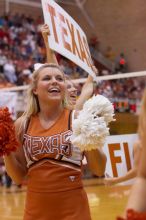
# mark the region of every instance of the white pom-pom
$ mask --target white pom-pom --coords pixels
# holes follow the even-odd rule
[[[95,97],[95,95],[87,101],[85,103],[83,107],[83,111],[87,111],[88,113],[93,114],[99,117],[104,117],[105,121],[107,124],[115,119],[113,119],[114,113],[114,109],[112,104],[107,98],[102,95],[96,95]]]
[[[39,63],[35,63],[34,66],[34,70],[37,71],[40,67],[44,65],[45,64]]]
[[[105,142],[107,135],[109,135],[109,128],[107,127],[108,123],[114,120],[113,118],[114,114],[114,109],[112,104],[108,99],[101,95],[96,95],[98,96],[94,96],[85,103],[82,110],[80,111],[77,119],[74,119],[72,124],[73,132],[71,139],[72,143],[80,148],[82,152],[83,151],[86,150],[86,151],[99,148],[103,146]]]

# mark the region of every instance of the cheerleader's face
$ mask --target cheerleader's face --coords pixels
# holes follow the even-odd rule
[[[66,85],[69,99],[69,103],[70,101],[71,105],[75,105],[76,104],[77,94],[77,90],[75,86],[72,82],[71,80],[66,80]]]
[[[36,94],[40,103],[40,101],[54,102],[61,102],[63,101],[65,96],[66,86],[65,82],[64,75],[60,70],[54,67],[47,67],[43,69],[39,72],[39,73],[37,82],[36,87],[33,92],[34,92],[35,96]]]

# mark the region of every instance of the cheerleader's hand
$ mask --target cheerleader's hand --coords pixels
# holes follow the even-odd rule
[[[43,24],[45,25],[42,25],[41,30],[42,35],[45,42],[46,43],[48,43],[48,37],[50,34],[50,30],[48,25],[47,24]]]
[[[85,103],[82,110],[80,111],[77,119],[74,119],[72,124],[73,132],[71,139],[72,143],[81,149],[81,151],[86,151],[99,148],[103,146],[105,142],[106,138],[109,134],[109,130],[108,125],[110,122],[116,120],[113,118],[114,114],[114,108],[111,102],[105,97],[101,95],[96,95],[98,96],[94,96],[87,101]]]
[[[106,186],[110,186],[116,184],[116,178],[104,178],[104,180],[103,181]]]

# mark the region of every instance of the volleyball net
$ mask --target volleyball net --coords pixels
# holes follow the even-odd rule
[[[125,112],[138,113],[139,111],[140,103],[144,88],[145,88],[146,84],[146,71],[140,71],[142,72],[121,73],[110,75],[101,76],[97,76],[95,84],[95,94],[100,94],[105,96],[111,100],[113,102],[115,109],[116,112]],[[23,112],[25,109],[26,104],[27,100],[27,95],[26,95],[29,85],[25,85],[21,86],[17,86],[8,88],[1,88],[0,91],[0,106],[5,106],[3,105],[11,106],[10,108],[12,112]],[[72,81],[76,84],[79,91],[81,90],[82,85],[86,82],[86,78],[80,78],[78,79],[73,79]]]

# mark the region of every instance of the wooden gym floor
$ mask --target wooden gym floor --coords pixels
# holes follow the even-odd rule
[[[119,185],[111,186],[97,185],[97,184],[96,180],[92,179],[94,180],[85,180],[84,183],[85,187],[89,200],[90,208],[91,210],[92,220],[115,220],[117,215],[121,215],[125,207],[129,193],[130,189],[130,186],[123,186]],[[17,190],[13,188],[9,191],[2,187],[0,189],[0,219],[3,220],[22,220],[24,203],[25,197],[25,188],[21,190]]]

